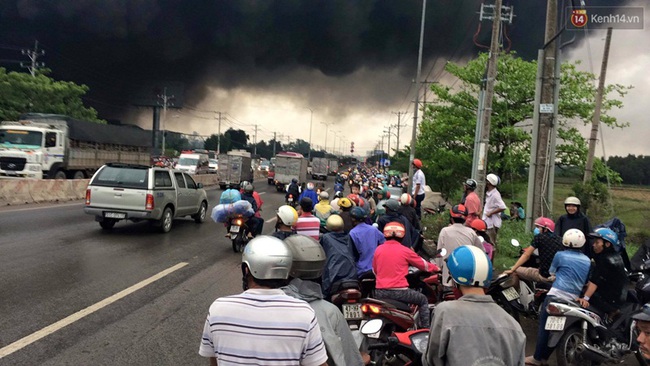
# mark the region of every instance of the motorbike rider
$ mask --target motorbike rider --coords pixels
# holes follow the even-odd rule
[[[248,219],[248,225],[250,229],[249,237],[254,237],[261,234],[263,228],[264,220],[258,215],[254,215]],[[243,191],[241,198],[251,203],[252,208],[255,213],[259,213],[259,207],[253,195],[254,189],[253,185],[249,183],[244,187]]]
[[[558,236],[562,237],[567,230],[574,228],[586,233],[591,233],[592,230],[590,222],[586,215],[580,211],[581,201],[576,197],[570,196],[565,199],[564,204],[566,213],[558,218],[555,223],[555,232]],[[584,254],[591,258],[593,257],[592,246],[588,243],[583,248]]]
[[[315,205],[313,213],[321,222],[321,228],[325,228],[326,221],[329,216],[338,212],[332,208],[329,202],[329,193],[326,191],[321,191],[319,194],[319,202]]]
[[[200,355],[210,359],[210,365],[235,365],[246,359],[253,359],[262,364],[286,364],[287,360],[295,360],[295,364],[327,365],[327,356],[320,329],[314,310],[305,302],[286,295],[280,288],[285,284],[290,272],[292,260],[292,252],[282,240],[268,236],[259,236],[247,243],[242,256],[243,293],[216,299],[210,307],[204,327],[199,350]],[[287,319],[291,319],[291,327],[287,327]]]
[[[346,197],[339,198],[338,205],[340,209],[339,216],[343,219],[344,225],[344,230],[347,234],[353,227],[352,219],[350,215],[350,211],[354,205],[350,199]]]
[[[411,224],[416,230],[420,231],[420,222],[414,207],[415,202],[413,198],[407,193],[403,193],[400,197],[400,201],[401,205],[399,207],[398,211],[402,216],[406,217]]]
[[[535,227],[533,240],[530,246],[525,249],[524,252],[513,266],[503,273],[509,274],[514,273],[519,278],[531,281],[546,283],[553,283],[553,278],[549,272],[551,264],[556,253],[563,250],[562,239],[554,233],[555,225],[551,219],[544,217],[538,217],[534,223]],[[536,249],[539,251],[539,268],[527,267],[522,267],[530,258]]]
[[[443,302],[435,306],[428,341],[428,346],[423,356],[423,364],[431,366],[502,365],[523,365],[525,355],[526,337],[520,325],[505,310],[495,303],[491,296],[485,294],[485,288],[489,287],[492,277],[492,264],[486,254],[479,249],[468,244],[457,247],[449,256],[448,264],[452,279],[462,294],[458,300]]]
[[[409,270],[409,266],[413,266],[423,271],[434,272],[439,270],[438,266],[427,261],[401,243],[406,235],[406,229],[402,223],[393,221],[386,224],[383,231],[386,242],[376,248],[372,263],[372,267],[376,277],[376,284],[375,295],[379,298],[385,298],[418,305],[418,328],[429,328],[430,320],[427,296],[419,292],[409,288],[406,276]]]
[[[479,238],[479,240],[483,239],[482,243],[486,253],[491,260],[493,259],[494,245],[489,241],[491,240],[487,234],[486,229],[487,231],[487,226],[485,222],[481,219],[476,219],[472,221],[470,227],[472,228]]]
[[[276,223],[275,227],[276,231],[270,235],[282,240],[288,237],[295,234],[295,232],[292,227],[294,226],[298,219],[298,214],[296,210],[292,207],[288,205],[283,205],[278,208],[276,215]]]
[[[353,245],[352,247],[357,269],[357,274],[360,279],[365,274],[372,271],[372,260],[377,246],[385,242],[384,235],[375,227],[366,223],[366,219],[368,215],[367,211],[360,207],[352,207],[350,214],[354,227],[349,234]]]
[[[437,249],[445,248],[448,253],[444,256],[435,259],[435,263],[442,269],[443,279],[442,283],[446,288],[450,288],[453,284],[446,261],[447,259],[456,248],[463,245],[472,245],[479,249],[485,253],[485,249],[477,235],[472,229],[464,225],[467,211],[464,205],[460,204],[453,206],[450,210],[450,225],[442,229],[439,234]]]
[[[547,361],[554,350],[554,348],[548,346],[549,335],[550,331],[546,330],[545,326],[548,316],[547,307],[549,303],[559,298],[564,300],[573,301],[578,298],[588,277],[591,263],[590,259],[582,253],[582,248],[586,241],[585,235],[578,229],[570,229],[562,236],[562,243],[566,249],[556,253],[549,269],[549,273],[555,276],[555,280],[544,302],[541,307],[539,318],[539,324],[535,354],[527,357],[525,361],[526,365],[538,366],[547,364]]]
[[[316,193],[314,183],[310,182],[306,184],[306,188],[301,194],[299,200],[301,200],[306,197],[311,199],[312,202],[314,206],[318,201],[318,194]]]
[[[470,226],[473,221],[480,218],[479,215],[481,211],[482,207],[480,199],[475,192],[477,185],[476,180],[472,179],[467,179],[463,184],[464,192],[464,196],[460,203],[464,204],[467,209],[468,213],[465,224],[466,226]]]
[[[302,235],[294,235],[283,241],[291,249],[293,259],[289,275],[290,283],[281,289],[288,295],[307,302],[314,311],[320,328],[327,353],[329,365],[345,366],[349,365],[360,366],[364,364],[355,340],[347,322],[340,310],[333,304],[325,300],[321,287],[318,282],[322,274],[326,260],[326,255],[320,244],[312,238]]]
[[[631,317],[635,322],[635,330],[638,334],[636,340],[639,344],[639,351],[646,360],[650,360],[650,303],[646,303],[642,308],[641,311]]]
[[[350,240],[349,234],[344,232],[344,224],[342,218],[338,215],[331,215],[327,221],[326,227],[329,232],[324,234],[320,240],[321,245],[325,251],[327,259],[323,273],[322,280],[323,292],[329,299],[331,295],[330,291],[337,282],[354,279],[357,279],[356,266],[353,255],[352,244]]]
[[[587,235],[593,239],[593,249],[595,265],[591,272],[587,290],[586,289],[584,296],[576,300],[585,308],[591,305],[600,310],[608,314],[608,320],[613,322],[620,314],[620,309],[627,299],[628,278],[623,260],[620,255],[621,246],[616,233],[608,228],[600,228]]]
[[[373,190],[369,188],[364,193],[365,198],[368,205],[367,210],[368,208],[368,213],[370,218],[374,218],[375,216],[376,206],[376,202],[374,198],[374,190]]]
[[[296,178],[292,178],[291,182],[287,187],[286,192],[285,199],[288,203],[288,198],[291,196],[293,199],[292,206],[296,206],[299,201],[298,197],[299,197],[301,192],[301,188]]]
[[[378,229],[383,232],[385,226],[390,222],[398,222],[402,224],[406,230],[405,235],[400,242],[411,249],[416,244],[413,238],[417,238],[415,230],[407,218],[399,213],[399,207],[400,205],[396,199],[388,199],[384,205],[386,213],[377,219]]]
[[[318,240],[320,232],[320,220],[312,214],[313,208],[313,204],[312,200],[308,197],[304,197],[299,201],[300,208],[298,212],[299,216],[294,228],[295,228],[296,233],[306,235]]]

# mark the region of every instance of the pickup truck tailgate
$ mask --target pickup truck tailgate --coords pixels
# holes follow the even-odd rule
[[[141,189],[121,188],[113,187],[91,186],[91,199],[89,207],[102,208],[119,210],[140,211],[144,211],[145,210],[147,190]]]

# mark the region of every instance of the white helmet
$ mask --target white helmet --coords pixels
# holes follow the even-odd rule
[[[288,246],[280,239],[270,236],[260,235],[250,241],[245,247],[242,257],[242,263],[248,267],[251,274],[255,279],[265,280],[266,279],[287,279],[292,265],[292,253]]]
[[[313,190],[314,188],[314,183],[310,182],[306,184],[306,186],[308,190]]]
[[[280,221],[285,225],[289,226],[293,226],[297,222],[298,216],[297,211],[292,207],[288,205],[284,205],[279,207],[277,211],[277,215]]]
[[[322,200],[328,200],[329,198],[329,193],[326,191],[321,191],[319,195],[319,198]]]
[[[562,238],[562,244],[567,247],[572,248],[581,248],[585,245],[586,239],[584,233],[578,229],[568,229],[564,234]]]
[[[496,187],[500,182],[500,178],[496,175],[491,173],[487,175],[486,180],[492,185]]]
[[[577,197],[571,196],[569,197],[567,197],[564,202],[564,205],[570,205],[581,206],[581,202]]]

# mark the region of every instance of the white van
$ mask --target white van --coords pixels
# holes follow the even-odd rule
[[[178,163],[176,165],[176,169],[191,174],[205,174],[209,173],[209,159],[207,154],[199,153],[181,153]]]

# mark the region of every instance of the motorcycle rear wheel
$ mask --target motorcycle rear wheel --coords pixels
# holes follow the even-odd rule
[[[558,366],[590,366],[592,365],[591,361],[582,359],[582,358],[577,351],[577,346],[583,342],[583,336],[581,328],[574,327],[567,330],[560,340],[556,352],[556,358]]]

